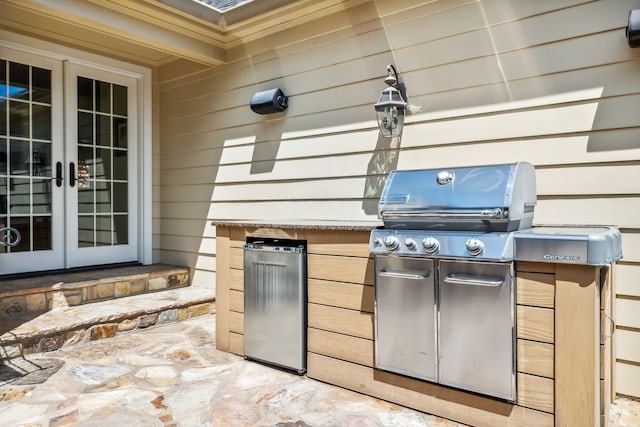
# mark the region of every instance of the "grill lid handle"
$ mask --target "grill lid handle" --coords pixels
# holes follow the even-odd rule
[[[496,208],[492,209],[472,210],[441,210],[437,211],[429,210],[402,210],[382,211],[381,214],[382,219],[397,217],[410,217],[433,218],[467,218],[500,219],[502,216],[502,209]]]
[[[443,281],[448,284],[469,285],[477,286],[496,287],[500,286],[504,284],[504,280],[502,278],[494,277],[479,278],[472,276],[463,275],[455,274],[449,274]]]

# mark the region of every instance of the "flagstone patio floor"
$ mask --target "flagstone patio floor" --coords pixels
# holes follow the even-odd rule
[[[53,352],[34,354],[4,362],[0,367],[0,426],[98,426],[225,426],[268,426],[291,427],[322,426],[430,426],[451,427],[459,424],[250,361],[215,349],[215,315],[210,314],[183,321],[130,332],[110,338],[73,345]],[[640,405],[635,401],[619,399],[612,408],[613,426],[640,425]]]

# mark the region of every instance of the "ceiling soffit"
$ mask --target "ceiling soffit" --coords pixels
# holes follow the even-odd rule
[[[138,61],[150,65],[160,65],[177,57],[212,66],[225,62],[225,53],[229,49],[243,43],[247,43],[370,0],[258,0],[242,3],[223,12],[198,2],[189,0],[4,0],[6,6],[4,16],[0,17],[0,27],[5,27],[69,44],[73,44],[74,33],[83,39],[77,39],[76,46],[86,48],[88,44],[94,43],[98,51],[110,48],[123,53],[118,56],[127,57],[127,46],[148,49],[149,55],[138,57]],[[60,30],[68,26],[68,35]],[[25,21],[25,15],[34,17]]]

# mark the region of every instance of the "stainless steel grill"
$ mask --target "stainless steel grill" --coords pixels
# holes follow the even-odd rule
[[[379,215],[385,226],[371,232],[369,248],[375,259],[376,279],[376,368],[386,370],[511,401],[516,399],[515,372],[515,301],[513,268],[514,250],[514,231],[531,228],[536,201],[535,170],[529,162],[487,166],[390,172],[379,203]]]
[[[502,165],[426,170],[392,171],[388,178],[379,203],[379,215],[384,223],[384,229],[373,231],[370,249],[373,254],[426,255],[432,256],[491,259],[504,261],[513,256],[511,231],[531,228],[536,200],[535,173],[533,166],[527,162]],[[482,236],[492,242],[485,241]]]

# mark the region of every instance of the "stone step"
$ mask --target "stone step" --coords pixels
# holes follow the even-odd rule
[[[215,313],[215,292],[210,289],[191,287],[186,287],[98,302],[68,307],[59,307],[39,314],[32,312],[15,314],[0,321],[0,361],[24,356],[28,354],[47,352],[82,342],[112,337],[120,333],[179,321],[203,315]]]
[[[76,271],[41,275],[34,277],[0,280],[0,321],[16,314],[32,312],[38,313],[56,308],[74,306],[104,300],[108,300],[176,288],[190,286],[189,270],[186,268],[160,264],[107,268],[84,271]]]
[[[132,266],[56,274],[0,281],[0,361],[30,354],[49,351],[80,342],[110,337],[122,332],[178,321],[215,312],[215,291],[208,289],[190,287],[189,269],[166,265]]]

